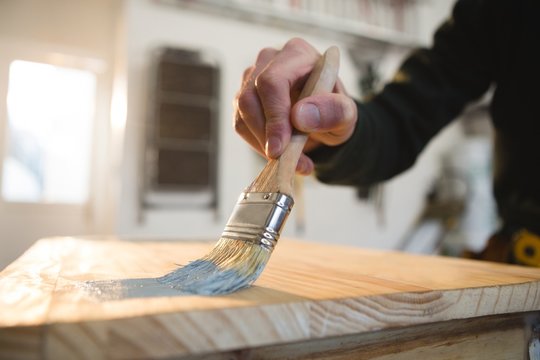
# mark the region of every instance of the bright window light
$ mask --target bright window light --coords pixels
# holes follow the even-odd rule
[[[8,123],[6,156],[3,163],[2,182],[2,196],[7,201],[20,202],[85,203],[88,197],[94,112],[95,106],[96,78],[92,72],[61,67],[45,64],[18,60],[10,63],[7,101]]]

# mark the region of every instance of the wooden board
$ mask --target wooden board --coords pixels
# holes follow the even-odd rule
[[[244,360],[248,359],[281,360],[285,359],[306,360],[318,359],[333,360],[357,360],[361,359],[378,360],[422,360],[426,359],[447,360],[495,360],[528,359],[528,342],[531,337],[530,320],[534,320],[534,314],[528,313],[513,314],[447,321],[385,330],[284,344],[242,349],[221,353],[198,355],[188,355],[182,360]]]
[[[69,238],[42,239],[0,274],[0,358],[35,357],[58,358],[117,358],[166,357],[220,352],[371,332],[458,319],[540,310],[540,269],[440,257],[421,256],[318,244],[282,239],[263,274],[252,288],[229,295],[210,297],[177,295],[148,285],[154,278],[173,270],[176,266],[201,257],[213,246],[213,242],[128,242],[109,239],[100,241]],[[88,280],[111,286],[99,287],[104,293],[97,293]]]

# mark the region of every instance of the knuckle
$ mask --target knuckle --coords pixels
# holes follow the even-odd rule
[[[266,124],[266,131],[267,135],[280,135],[284,134],[288,131],[290,127],[288,123],[277,116],[270,116]]]
[[[333,95],[327,99],[327,102],[323,108],[322,117],[322,131],[318,134],[319,140],[328,145],[332,146],[341,144],[351,136],[354,131],[357,118],[356,113],[357,115],[356,105],[351,98],[341,95]]]
[[[242,118],[239,114],[236,114],[233,121],[233,127],[236,132],[241,135],[246,134],[248,131],[247,125],[245,123]]]
[[[348,126],[356,120],[356,106],[352,99],[346,96],[338,95],[335,94],[328,97],[326,106],[323,106],[324,112],[323,117],[325,121],[325,128],[330,129],[344,127]]]
[[[342,117],[345,123],[353,123],[356,121],[357,117],[357,108],[355,102],[350,97],[346,96],[344,101],[340,104],[342,104]]]
[[[299,37],[294,37],[292,38],[286,42],[285,47],[291,47],[306,46],[307,44],[307,42],[303,39]]]
[[[294,37],[289,40],[288,40],[284,46],[284,48],[296,48],[294,49],[301,48],[306,48],[310,46],[305,40],[299,37]]]
[[[257,64],[266,63],[270,59],[276,55],[277,51],[277,50],[273,48],[267,47],[259,51],[256,61]]]
[[[240,92],[236,99],[236,107],[238,111],[242,114],[250,114],[255,112],[255,109],[258,104],[255,92],[248,90]]]
[[[246,68],[243,73],[243,80],[245,81],[249,79],[254,70],[254,66],[249,66],[251,67]]]
[[[255,80],[255,87],[259,94],[270,94],[278,92],[281,84],[279,73],[271,69],[267,69],[258,75]]]
[[[311,54],[316,53],[318,53],[313,46],[303,39],[298,37],[295,37],[291,39],[284,45],[284,50],[291,50],[298,51]]]

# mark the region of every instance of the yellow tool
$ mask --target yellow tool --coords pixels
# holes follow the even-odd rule
[[[521,230],[514,235],[514,257],[517,262],[525,265],[532,266],[540,267],[540,236],[534,234],[527,230]]]

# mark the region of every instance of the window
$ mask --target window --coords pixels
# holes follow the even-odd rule
[[[144,203],[145,207],[178,206],[216,207],[217,137],[218,80],[219,72],[215,62],[203,53],[181,49],[164,48],[157,53],[154,84],[151,90],[153,101],[147,129],[146,158],[144,173],[146,184]]]
[[[89,193],[90,164],[96,87],[96,76],[92,72],[26,61],[16,60],[10,64],[7,103],[7,143],[6,156],[3,162],[1,194],[4,200],[14,202],[40,202],[82,204],[87,200]]]

